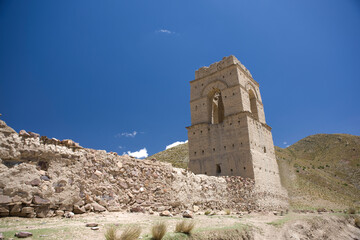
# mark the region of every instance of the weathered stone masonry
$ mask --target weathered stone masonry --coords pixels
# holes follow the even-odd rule
[[[195,80],[190,82],[191,92],[190,106],[191,110],[191,126],[187,127],[189,144],[189,169],[195,173],[216,176],[239,176],[254,179],[259,193],[266,192],[271,195],[287,196],[281,186],[278,167],[276,162],[274,146],[270,127],[266,124],[264,110],[258,83],[252,77],[249,71],[233,56],[229,56],[209,66],[198,69],[195,73]]]
[[[91,211],[97,212],[108,211],[127,211],[156,212],[168,210],[174,214],[196,207],[202,211],[209,209],[220,210],[227,208],[235,210],[253,210],[258,208],[253,191],[254,187],[254,180],[237,177],[216,177],[201,175],[196,175],[183,169],[174,168],[169,164],[156,161],[135,159],[128,156],[119,156],[115,153],[109,153],[105,151],[83,148],[70,140],[62,140],[52,139],[22,130],[20,135],[0,120],[0,216],[41,217],[62,216],[68,212],[79,214]]]

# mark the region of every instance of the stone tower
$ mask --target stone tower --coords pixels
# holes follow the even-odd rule
[[[190,102],[191,112],[191,126],[187,127],[188,131],[190,170],[197,174],[203,174],[217,176],[240,176],[254,179],[258,188],[269,190],[273,192],[281,189],[278,166],[276,161],[271,129],[266,123],[263,105],[258,84],[247,69],[233,56],[229,56],[207,67],[202,67],[195,72],[195,80],[190,82],[191,90],[191,98]]]

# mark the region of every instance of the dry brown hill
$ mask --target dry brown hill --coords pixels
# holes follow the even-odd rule
[[[286,149],[276,148],[276,154],[279,165],[282,183],[288,191],[292,205],[298,207],[312,207],[327,206],[331,208],[350,206],[360,206],[360,136],[356,136],[344,134],[318,134],[304,138]]]
[[[284,149],[275,147],[283,186],[288,190],[291,205],[296,208],[314,208],[323,207],[337,209],[351,206],[360,207],[360,136],[344,134],[318,134],[307,137]],[[188,161],[188,145],[186,143],[158,153],[149,157],[162,161],[172,163],[174,166],[186,168]]]

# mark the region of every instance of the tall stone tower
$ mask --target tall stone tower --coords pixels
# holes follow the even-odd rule
[[[190,170],[197,174],[203,174],[217,176],[240,176],[255,179],[256,187],[273,192],[281,189],[278,166],[276,161],[271,129],[266,123],[263,105],[258,84],[247,69],[233,56],[229,56],[207,67],[202,67],[195,72],[195,80],[190,82],[191,90],[191,98],[190,102],[191,112],[191,126],[187,127],[188,131]]]

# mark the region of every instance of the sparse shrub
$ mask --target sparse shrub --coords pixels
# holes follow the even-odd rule
[[[349,208],[347,211],[348,214],[355,214],[356,212],[357,211],[353,208]]]
[[[117,240],[116,235],[117,230],[115,226],[113,225],[108,228],[107,229],[105,235],[105,239],[108,240]]]
[[[296,172],[299,173],[299,170],[297,168]]]
[[[230,209],[226,209],[224,210],[226,215],[230,215],[231,214],[231,210]]]
[[[138,239],[141,233],[141,229],[140,226],[132,226],[128,227],[124,230],[119,239],[120,240],[134,240]]]
[[[182,221],[176,224],[175,232],[182,233],[189,235],[190,235],[195,225],[195,223],[193,221],[183,220]]]
[[[208,211],[204,211],[206,212],[203,214],[208,215],[212,212],[210,210],[206,210]]]
[[[348,184],[346,183],[343,184],[344,186],[348,186]]]
[[[154,224],[151,231],[152,235],[152,239],[155,240],[161,240],[163,238],[166,233],[167,229],[167,227],[166,223],[162,222],[161,222]]]
[[[356,217],[355,220],[355,226],[359,228],[360,228],[360,217]]]

